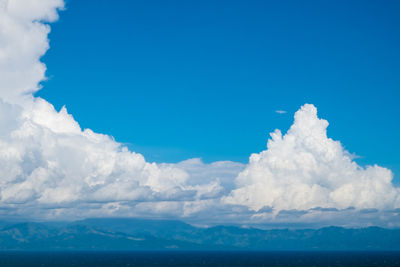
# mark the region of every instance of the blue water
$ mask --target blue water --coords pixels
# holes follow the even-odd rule
[[[152,252],[148,251],[144,252],[103,252],[99,251],[95,252],[74,252],[70,251],[64,252],[3,252],[0,252],[0,266],[400,266],[400,252],[308,252],[270,252],[220,251],[205,252],[203,251],[189,252],[185,251]]]

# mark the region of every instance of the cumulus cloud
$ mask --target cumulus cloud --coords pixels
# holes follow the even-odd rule
[[[328,121],[317,118],[317,109],[312,104],[305,104],[295,115],[295,121],[285,136],[278,130],[271,134],[271,138],[268,142],[267,149],[258,154],[252,154],[245,170],[240,173],[236,180],[237,187],[223,200],[227,203],[245,205],[256,212],[266,206],[271,207],[278,212],[284,210],[306,210],[318,207],[343,209],[351,207],[358,209],[376,208],[381,209],[392,209],[400,207],[400,190],[392,185],[393,174],[390,170],[376,165],[363,168],[353,161],[349,153],[345,151],[340,142],[327,138]]]
[[[0,90],[1,98],[10,101],[21,101],[22,97],[39,89],[38,85],[45,77],[46,66],[40,62],[40,58],[47,50],[49,46],[47,36],[51,28],[42,22],[50,22],[56,20],[58,17],[57,9],[62,9],[64,5],[62,0],[43,0],[39,1],[27,0],[0,0]]]
[[[49,210],[48,214],[54,214],[53,210],[66,209],[70,207],[101,210],[109,213],[113,208],[118,210],[123,202],[134,209],[136,202],[171,202],[209,198],[223,190],[217,180],[193,184],[187,172],[170,164],[158,164],[146,162],[142,155],[129,151],[110,136],[95,133],[89,129],[82,130],[64,106],[60,111],[56,111],[52,105],[43,99],[35,97],[31,94],[40,89],[39,82],[45,79],[45,66],[39,59],[49,47],[47,36],[51,28],[46,23],[58,19],[57,10],[64,8],[63,0],[0,0],[0,168],[1,172],[0,189],[1,204],[7,216],[10,211],[5,208],[12,207],[14,213],[25,215],[27,206],[32,214],[41,209]]]
[[[59,112],[46,100],[33,96],[45,78],[46,66],[39,60],[49,47],[47,36],[50,30],[48,23],[58,19],[58,10],[65,8],[62,0],[0,0],[0,217],[20,216],[41,219],[71,219],[96,216],[179,217],[198,224],[231,223],[269,225],[329,223],[336,224],[342,219],[349,225],[358,225],[372,222],[377,225],[396,225],[399,215],[399,189],[391,185],[392,173],[387,169],[378,166],[360,167],[338,142],[328,138],[326,134],[327,122],[318,118],[316,108],[311,105],[304,105],[296,114],[294,123],[286,135],[277,130],[271,136],[267,150],[251,156],[248,164],[225,161],[205,163],[198,159],[191,159],[175,164],[158,164],[147,162],[141,154],[130,151],[110,136],[96,133],[88,129],[83,129],[64,106]]]

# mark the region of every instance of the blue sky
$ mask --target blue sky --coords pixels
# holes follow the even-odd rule
[[[204,161],[227,160],[247,162],[250,154],[264,150],[268,134],[277,128],[286,131],[293,121],[293,114],[303,103],[313,103],[318,109],[319,117],[329,120],[328,137],[341,141],[347,150],[358,155],[357,163],[366,164],[378,164],[393,170],[398,184],[400,172],[399,154],[400,148],[399,104],[400,68],[400,3],[395,1],[141,1],[70,0],[59,21],[53,24],[50,36],[50,49],[42,60],[47,64],[49,80],[43,83],[44,88],[36,94],[51,102],[59,110],[64,104],[82,127],[112,135],[118,141],[126,143],[134,150],[143,153],[147,160],[159,162],[174,162],[200,156]],[[275,110],[286,110],[287,114],[277,114]]]
[[[173,218],[205,226],[219,224],[260,225],[290,225],[363,227],[367,226],[400,227],[399,146],[399,75],[399,5],[395,2],[262,1],[258,2],[190,1],[68,1],[64,9],[64,0],[44,0],[8,1],[0,0],[0,141],[0,171],[1,177],[0,218],[28,218],[38,220],[71,220],[95,217]]]

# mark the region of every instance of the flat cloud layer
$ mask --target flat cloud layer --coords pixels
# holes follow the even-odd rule
[[[305,104],[295,115],[295,122],[284,137],[278,130],[273,133],[266,151],[252,155],[248,165],[227,161],[205,164],[199,159],[191,159],[175,164],[158,164],[146,162],[142,155],[130,151],[108,135],[95,133],[89,129],[83,130],[65,108],[57,112],[50,103],[32,94],[40,88],[39,83],[45,79],[46,66],[39,60],[49,47],[47,38],[50,28],[46,23],[58,19],[57,11],[64,8],[63,0],[0,0],[0,215],[4,217],[29,217],[39,219],[72,219],[96,216],[118,216],[167,217],[182,218],[198,224],[223,223],[258,224],[262,226],[291,224],[308,225],[334,224],[341,225],[374,225],[399,226],[400,192],[391,182],[393,176],[390,170],[377,166],[359,167],[339,143],[326,136],[327,121],[318,119],[316,107]]]

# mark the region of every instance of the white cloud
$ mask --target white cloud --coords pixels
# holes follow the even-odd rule
[[[279,114],[285,114],[288,112],[284,110],[276,110],[275,112]]]
[[[89,129],[82,131],[79,125],[64,107],[58,113],[51,104],[40,98],[33,97],[32,93],[39,89],[38,83],[44,79],[45,65],[39,59],[49,47],[47,38],[50,28],[45,22],[57,20],[57,10],[63,8],[63,2],[59,0],[30,1],[26,0],[0,0],[0,127],[0,168],[1,174],[0,187],[1,207],[15,207],[15,212],[24,215],[27,206],[31,207],[30,215],[45,207],[51,214],[62,214],[60,208],[83,207],[104,210],[111,202],[120,207],[119,202],[155,202],[183,200],[190,200],[210,194],[209,190],[219,191],[221,187],[216,181],[194,185],[186,183],[188,175],[185,171],[170,164],[159,165],[145,161],[142,155],[129,151],[109,136],[95,133]],[[52,213],[50,209],[57,209],[58,213]]]
[[[294,124],[284,137],[277,129],[268,142],[268,149],[258,154],[253,154],[248,165],[227,161],[205,164],[199,159],[191,159],[175,164],[157,164],[147,162],[142,155],[130,151],[109,136],[82,129],[65,107],[58,111],[48,102],[31,94],[40,88],[39,83],[45,79],[45,65],[39,60],[49,47],[47,36],[51,28],[46,23],[58,19],[57,11],[65,6],[61,0],[0,0],[0,217],[18,216],[44,219],[48,218],[69,219],[97,216],[179,217],[199,224],[222,223],[241,223],[267,225],[295,223],[313,224],[320,223],[358,225],[371,222],[382,225],[396,225],[399,215],[399,190],[391,184],[392,174],[390,170],[376,166],[370,166],[365,169],[357,165],[339,142],[326,138],[327,121],[317,119],[315,106],[305,105],[296,114]]]
[[[51,27],[40,22],[49,21],[55,21],[58,17],[57,10],[63,8],[63,0],[0,0],[0,94],[3,99],[10,101],[21,101],[23,95],[38,90],[38,83],[43,80],[46,68],[44,64],[40,62],[40,57],[49,49],[47,36]]]
[[[258,154],[252,154],[248,166],[238,176],[236,181],[237,187],[232,193],[223,200],[227,203],[245,205],[254,210],[259,210],[265,206],[273,207],[275,211],[296,209],[297,210],[306,210],[318,207],[344,209],[350,207],[358,209],[374,208],[381,209],[392,209],[400,207],[400,191],[391,184],[393,175],[390,170],[375,165],[362,168],[353,161],[348,152],[344,150],[340,142],[328,138],[326,130],[328,125],[328,121],[317,118],[317,109],[312,105],[306,103],[295,115],[295,122],[284,137],[278,129],[271,135],[272,139],[268,141],[267,149]]]

